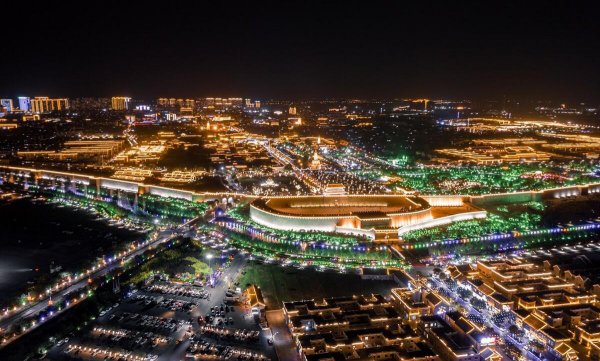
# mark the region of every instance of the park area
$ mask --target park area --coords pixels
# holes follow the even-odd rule
[[[180,246],[169,249],[159,253],[155,257],[144,263],[136,273],[131,278],[129,282],[135,284],[144,281],[153,275],[160,274],[166,275],[171,279],[175,281],[188,282],[193,282],[202,278],[210,273],[210,268],[203,260],[202,248],[198,242],[191,240]]]

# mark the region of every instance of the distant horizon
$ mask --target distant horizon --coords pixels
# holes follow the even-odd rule
[[[569,106],[593,105],[596,104],[600,105],[600,99],[595,101],[577,100],[541,99],[522,99],[513,97],[480,99],[463,97],[459,98],[449,97],[436,97],[420,96],[416,95],[411,97],[406,96],[400,97],[333,97],[312,98],[308,97],[304,98],[280,98],[264,97],[249,95],[201,95],[197,96],[183,95],[174,96],[168,95],[163,95],[145,96],[139,97],[135,95],[127,94],[99,95],[64,95],[62,94],[47,94],[25,95],[21,94],[17,95],[0,95],[0,99],[17,99],[21,97],[33,98],[38,97],[77,99],[109,99],[113,97],[128,97],[134,100],[145,101],[153,101],[161,98],[190,99],[223,98],[223,99],[234,98],[257,100],[268,102],[294,102],[347,101],[382,102],[409,101],[419,99],[426,99],[433,102],[438,101],[484,103],[505,102],[531,104],[543,103],[562,104]]]

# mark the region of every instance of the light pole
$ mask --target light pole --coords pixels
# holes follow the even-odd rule
[[[209,260],[209,266],[210,272],[209,281],[211,286],[214,287],[214,283],[212,265],[212,261],[213,255],[209,253],[204,257]]]
[[[210,254],[208,254],[204,257],[209,260],[209,269],[210,267],[212,272],[212,265],[211,267],[213,255],[209,253]]]

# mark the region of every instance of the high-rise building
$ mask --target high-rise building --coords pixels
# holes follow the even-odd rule
[[[177,102],[180,108],[189,108],[193,109],[195,106],[195,101],[192,99],[178,99]]]
[[[291,115],[295,115],[297,114],[297,110],[296,107],[290,106],[288,112]]]
[[[125,110],[129,109],[129,104],[131,100],[131,98],[129,97],[117,96],[111,98],[111,109],[114,110]]]
[[[19,107],[20,110],[26,112],[31,111],[31,102],[29,97],[18,97]]]
[[[11,99],[0,99],[0,106],[6,110],[4,111],[11,112],[13,111],[13,100]]]
[[[194,109],[195,105],[195,101],[194,99],[170,98],[159,98],[157,101],[157,105],[160,107],[170,107],[177,108],[175,107],[190,109]]]
[[[69,108],[69,104],[68,99],[64,98],[59,98],[53,99],[46,97],[36,97],[31,100],[31,111],[35,113],[44,113],[59,110],[64,110]]]
[[[254,103],[255,108],[260,108],[261,106],[261,102],[258,100],[257,99]]]

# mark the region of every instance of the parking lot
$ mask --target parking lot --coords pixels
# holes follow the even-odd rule
[[[205,286],[175,283],[164,279],[157,279],[145,286],[131,292],[120,303],[102,312],[94,324],[69,338],[62,341],[47,354],[51,360],[129,360],[133,361],[152,360],[196,360],[200,359],[227,360],[276,360],[275,353],[268,340],[270,333],[262,330],[248,307],[234,300],[242,299],[235,283],[246,261],[245,256],[237,255],[229,265],[221,269],[213,284]]]

